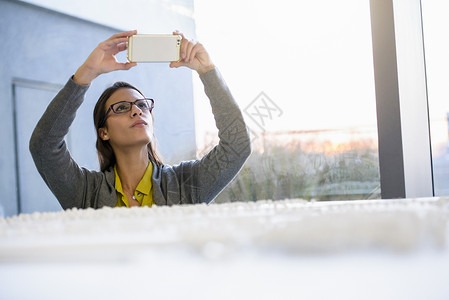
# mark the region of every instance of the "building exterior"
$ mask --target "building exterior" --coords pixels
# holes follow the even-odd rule
[[[113,34],[131,28],[115,28],[21,1],[0,0],[0,32],[3,39],[3,45],[0,50],[0,101],[3,108],[0,120],[1,133],[0,156],[0,188],[3,192],[0,202],[0,215],[7,216],[23,213],[50,211],[59,211],[61,207],[38,174],[28,149],[29,139],[36,123],[53,97],[99,43]],[[184,159],[191,159],[196,151],[193,98],[192,73],[188,68],[170,69],[167,64],[141,64],[129,72],[119,71],[106,74],[96,79],[90,88],[67,137],[69,150],[79,165],[91,169],[98,169],[95,145],[95,132],[93,124],[93,108],[102,91],[113,82],[121,80],[129,82],[141,89],[146,96],[155,99],[155,134],[158,140],[160,152],[168,163],[175,163]],[[194,23],[192,19],[183,23],[186,32],[194,32]],[[162,4],[153,3],[154,10],[163,9]],[[118,58],[121,62],[127,59],[123,52]],[[165,20],[152,19],[147,22],[161,23]],[[187,5],[194,1],[186,0]]]

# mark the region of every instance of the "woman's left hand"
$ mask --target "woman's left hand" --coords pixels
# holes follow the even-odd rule
[[[182,38],[180,53],[180,60],[177,62],[171,62],[170,65],[171,68],[177,68],[183,66],[185,66],[193,70],[197,71],[200,76],[215,67],[212,62],[206,50],[202,44],[196,41],[186,39],[184,35],[180,31],[176,31],[172,33],[175,35],[180,35]]]

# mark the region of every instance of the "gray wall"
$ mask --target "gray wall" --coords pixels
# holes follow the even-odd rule
[[[0,0],[0,31],[3,41],[0,51],[0,99],[3,110],[0,120],[1,135],[0,156],[0,189],[3,193],[0,202],[0,215],[9,216],[19,213],[30,213],[36,211],[56,211],[62,209],[37,173],[28,150],[28,141],[33,128],[51,99],[83,62],[96,45],[113,34],[126,29],[117,29],[90,22],[21,2]],[[141,89],[145,95],[155,99],[155,132],[161,152],[167,162],[174,163],[180,160],[193,158],[195,151],[195,139],[192,73],[189,69],[170,69],[167,64],[141,64],[128,72],[120,71],[103,75],[95,81],[86,95],[86,100],[79,110],[67,139],[71,153],[79,165],[92,169],[98,169],[95,145],[95,135],[92,118],[93,107],[101,92],[109,85],[118,80],[128,81]],[[184,30],[194,31],[193,19],[190,27]],[[121,54],[119,60],[125,61],[125,55]],[[164,22],[155,18],[154,22]]]

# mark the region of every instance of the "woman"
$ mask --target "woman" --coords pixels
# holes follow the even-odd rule
[[[30,150],[39,172],[64,209],[75,207],[79,208],[111,206],[168,205],[190,203],[210,203],[218,194],[237,174],[251,152],[249,136],[240,111],[218,71],[212,63],[206,50],[202,45],[188,40],[179,32],[173,32],[182,36],[181,49],[181,61],[169,64],[173,68],[184,66],[197,71],[205,87],[219,131],[220,143],[200,160],[183,162],[175,166],[164,165],[157,154],[153,139],[153,101],[147,98],[136,88],[126,83],[120,82],[105,90],[97,103],[94,113],[94,120],[97,132],[97,149],[102,171],[94,171],[79,167],[69,154],[64,139],[88,88],[94,79],[102,74],[117,70],[128,70],[134,67],[136,63],[118,63],[114,55],[125,50],[128,37],[137,33],[137,31],[129,31],[116,34],[98,45],[50,104],[35,129],[30,141]]]

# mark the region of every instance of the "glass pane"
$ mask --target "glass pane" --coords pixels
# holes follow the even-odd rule
[[[216,202],[295,198],[323,200],[338,200],[380,198],[380,188],[372,49],[369,1],[352,0],[336,1],[332,0],[316,1],[264,1],[234,0],[222,2],[203,0],[195,0],[195,14],[197,38],[205,45],[224,77],[243,112],[252,135],[253,153],[241,172],[225,191],[220,195]],[[216,131],[210,111],[203,109],[205,101],[201,85],[196,82],[195,87],[196,115],[202,118],[196,118],[197,142],[201,154],[208,150],[215,142]]]
[[[449,195],[449,142],[448,138],[449,98],[449,91],[447,87],[449,82],[449,59],[448,55],[449,51],[449,44],[447,38],[447,33],[449,30],[449,20],[446,15],[449,10],[449,2],[445,1],[436,1],[422,0],[422,6],[423,24],[426,64],[428,95],[430,122],[430,131],[432,146],[432,158],[433,164],[434,186],[436,196],[445,196]]]

